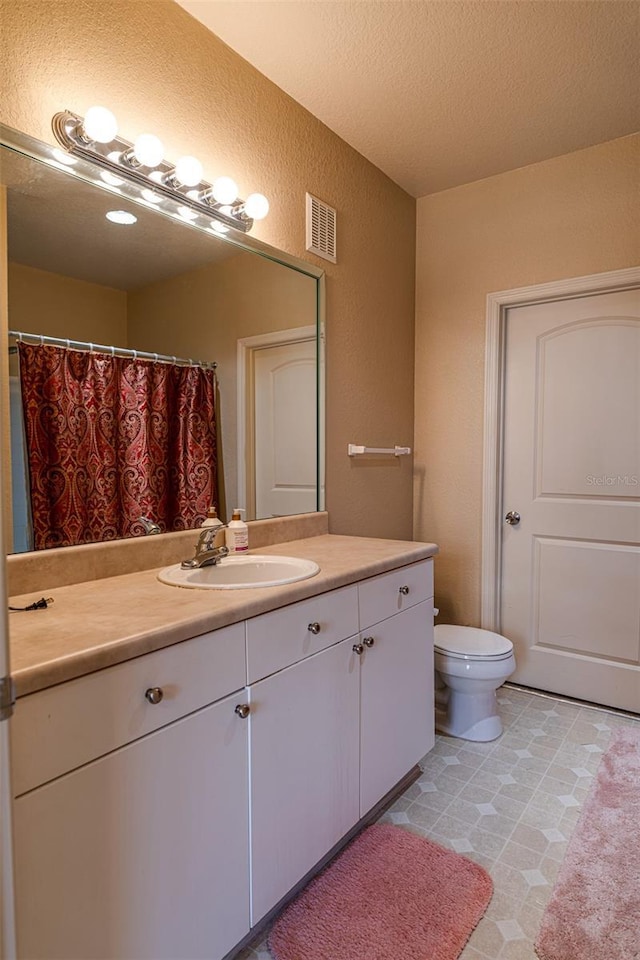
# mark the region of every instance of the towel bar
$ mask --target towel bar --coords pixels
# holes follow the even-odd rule
[[[402,456],[411,454],[411,448],[397,445],[392,448],[388,448],[370,447],[362,445],[352,444],[348,444],[348,456],[354,456],[368,454]]]

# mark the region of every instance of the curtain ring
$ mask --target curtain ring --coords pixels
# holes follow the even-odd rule
[[[111,355],[113,359],[115,356],[115,347],[113,344],[111,347]]]
[[[66,339],[66,348],[69,349],[70,349],[71,343],[69,339]]]
[[[133,356],[134,362],[137,358],[137,352],[138,351],[134,350],[132,352],[133,354]]]
[[[159,358],[159,355],[156,353],[154,353],[154,362],[158,362]]]
[[[91,342],[89,342],[89,352],[92,353],[94,348],[93,343]]]

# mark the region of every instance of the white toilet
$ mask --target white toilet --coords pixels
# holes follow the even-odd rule
[[[512,643],[505,637],[483,629],[455,625],[441,624],[435,626],[436,714],[436,727],[440,732],[471,741],[490,741],[501,735],[502,725],[498,712],[496,691],[514,671],[516,666]]]

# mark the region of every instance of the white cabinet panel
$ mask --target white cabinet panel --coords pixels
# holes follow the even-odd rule
[[[238,623],[19,699],[12,720],[12,761],[13,789],[16,796],[174,721],[245,686],[244,623]],[[161,702],[152,705],[145,697],[146,690],[159,686],[164,693]]]
[[[233,713],[239,697],[227,698],[24,796],[15,801],[16,875],[19,957],[28,960],[39,958],[149,960],[223,957],[249,930],[247,771],[247,722]]]
[[[354,640],[350,638],[250,687],[251,819],[252,874],[252,925],[265,915],[290,889],[349,829],[358,819],[358,709],[359,659],[352,651]]]
[[[338,589],[288,606],[251,619],[247,621],[247,678],[249,683],[253,683],[358,632],[358,610],[357,587],[353,585]]]
[[[433,597],[433,561],[428,559],[377,576],[363,581],[358,586],[360,623],[361,630],[425,600]]]
[[[360,815],[364,815],[433,747],[434,740],[433,667],[433,602],[428,600],[379,623],[363,633],[362,641],[365,648],[361,658]],[[373,640],[373,645],[366,646],[368,640]]]

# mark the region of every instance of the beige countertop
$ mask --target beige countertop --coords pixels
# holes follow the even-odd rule
[[[315,577],[285,586],[235,590],[201,590],[176,588],[157,581],[157,569],[51,588],[44,583],[37,592],[11,598],[11,605],[24,606],[43,595],[56,601],[45,610],[9,613],[11,670],[19,697],[292,603],[437,554],[436,544],[340,536],[327,534],[265,547],[251,552],[300,557],[317,561],[321,570]]]

